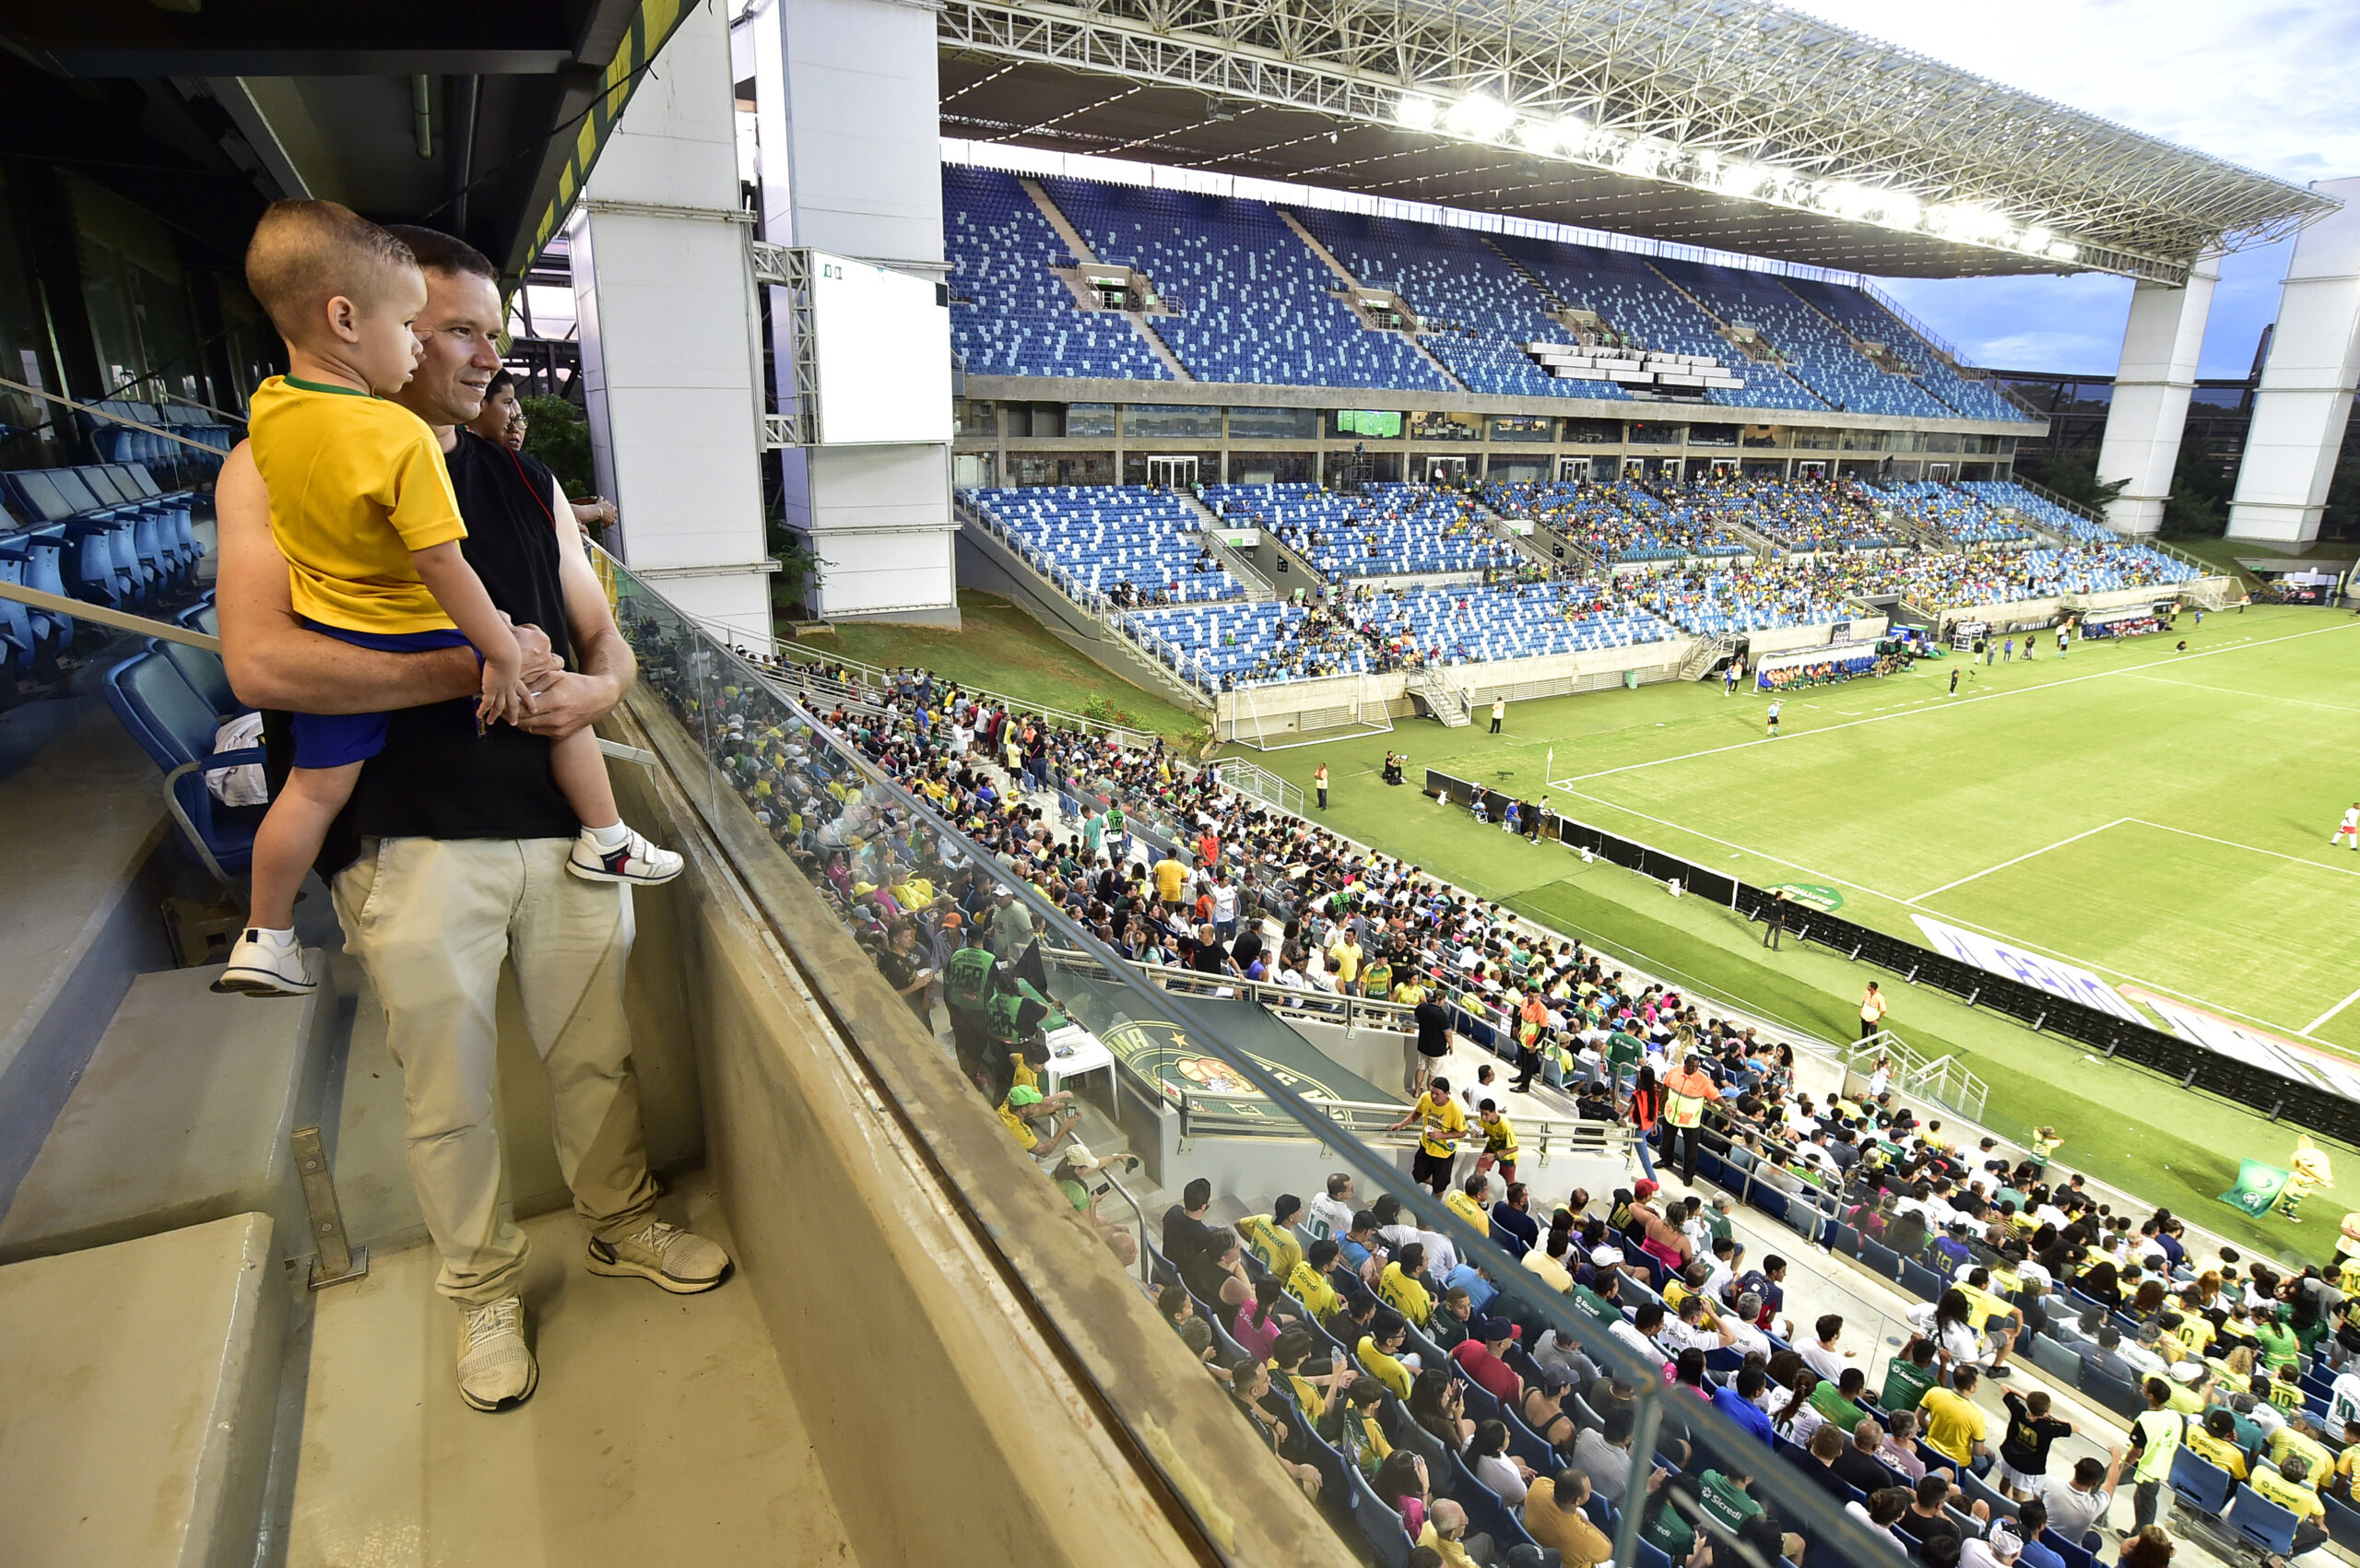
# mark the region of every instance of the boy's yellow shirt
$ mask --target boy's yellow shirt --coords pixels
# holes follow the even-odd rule
[[[419,417],[397,404],[346,389],[275,376],[266,380],[251,397],[249,427],[255,462],[268,489],[273,535],[289,564],[293,609],[311,620],[347,631],[391,634],[453,630],[454,623],[418,575],[410,554],[467,536],[439,443]]]

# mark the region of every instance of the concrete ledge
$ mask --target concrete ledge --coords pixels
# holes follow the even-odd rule
[[[625,812],[690,856],[691,869],[677,883],[712,1170],[724,1195],[747,1281],[759,1295],[791,1389],[810,1421],[848,1538],[864,1562],[1027,1562],[1045,1568],[1172,1567],[1221,1559],[1343,1568],[1354,1556],[1280,1471],[1115,1259],[1057,1197],[753,819],[735,798],[709,799],[703,757],[653,698],[632,699],[633,739],[666,758],[664,775],[619,772]]]
[[[0,1267],[0,1562],[20,1568],[227,1568],[254,1561],[289,1304],[267,1215],[247,1214],[131,1242]]]
[[[272,1217],[283,1245],[309,1254],[308,1226],[288,1137],[316,1110],[336,998],[324,990],[307,997],[261,999],[208,991],[221,966],[138,975],[101,1036],[86,1069],[0,1221],[0,1263],[106,1244],[257,1210]]]

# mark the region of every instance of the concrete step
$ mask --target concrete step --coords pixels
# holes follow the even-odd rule
[[[105,1245],[256,1210],[271,1216],[290,1256],[309,1255],[308,1227],[288,1139],[294,1127],[315,1119],[336,999],[326,991],[301,998],[258,998],[210,992],[220,965],[137,975],[97,1043],[80,1078],[0,1220],[0,1263]]]
[[[268,1215],[251,1212],[122,1244],[0,1267],[0,1562],[20,1568],[222,1568],[253,1563],[260,1534],[289,1300]]]

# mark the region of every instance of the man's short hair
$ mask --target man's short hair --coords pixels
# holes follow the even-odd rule
[[[1211,1182],[1205,1178],[1200,1177],[1190,1180],[1185,1186],[1183,1196],[1183,1209],[1191,1211],[1204,1208],[1210,1203],[1212,1193]]]
[[[1947,1500],[1950,1482],[1945,1475],[1930,1474],[1919,1480],[1915,1489],[1918,1504],[1928,1508],[1941,1508]]]
[[[1840,1315],[1829,1314],[1819,1317],[1814,1324],[1815,1333],[1821,1341],[1832,1340],[1840,1334],[1844,1321]]]
[[[1327,1180],[1326,1187],[1327,1195],[1332,1198],[1340,1197],[1343,1192],[1351,1186],[1353,1178],[1347,1173],[1339,1172],[1331,1174]]]
[[[1587,1472],[1575,1467],[1566,1467],[1558,1473],[1552,1488],[1552,1500],[1560,1510],[1570,1512],[1577,1511],[1590,1490],[1590,1481]]]
[[[2075,1461],[2071,1478],[2075,1484],[2086,1490],[2094,1488],[2104,1481],[2106,1470],[2106,1463],[2089,1456]]]
[[[414,225],[391,225],[385,230],[406,245],[422,270],[447,274],[471,276],[497,281],[498,270],[485,254],[464,241],[439,230]]]
[[[402,239],[336,202],[321,200],[284,200],[272,203],[257,224],[244,254],[246,285],[282,336],[291,340],[315,330],[315,319],[329,300],[342,295],[363,308],[374,302],[401,270],[419,265]]]
[[[1315,1269],[1321,1268],[1339,1256],[1340,1250],[1339,1244],[1333,1239],[1324,1238],[1314,1242],[1306,1251],[1305,1257]]]
[[[1823,1462],[1831,1462],[1840,1456],[1846,1444],[1841,1430],[1832,1423],[1825,1423],[1813,1431],[1809,1450],[1814,1457]]]

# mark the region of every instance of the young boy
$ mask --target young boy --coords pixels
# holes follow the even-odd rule
[[[246,256],[248,284],[287,342],[289,374],[266,380],[251,400],[253,454],[270,493],[273,536],[289,560],[294,609],[309,629],[364,647],[401,653],[470,644],[482,665],[478,728],[526,713],[515,635],[458,548],[466,533],[435,436],[415,414],[384,398],[406,385],[422,354],[410,323],[428,297],[424,279],[407,246],[339,205],[309,201],[275,203],[258,225]],[[293,714],[294,766],[255,836],[252,915],[214,989],[257,995],[303,995],[317,985],[291,928],[296,890],[368,760],[385,746],[387,714]],[[552,777],[584,825],[568,868],[584,879],[653,884],[670,880],[683,867],[679,855],[654,847],[621,822],[592,730],[550,744]]]

